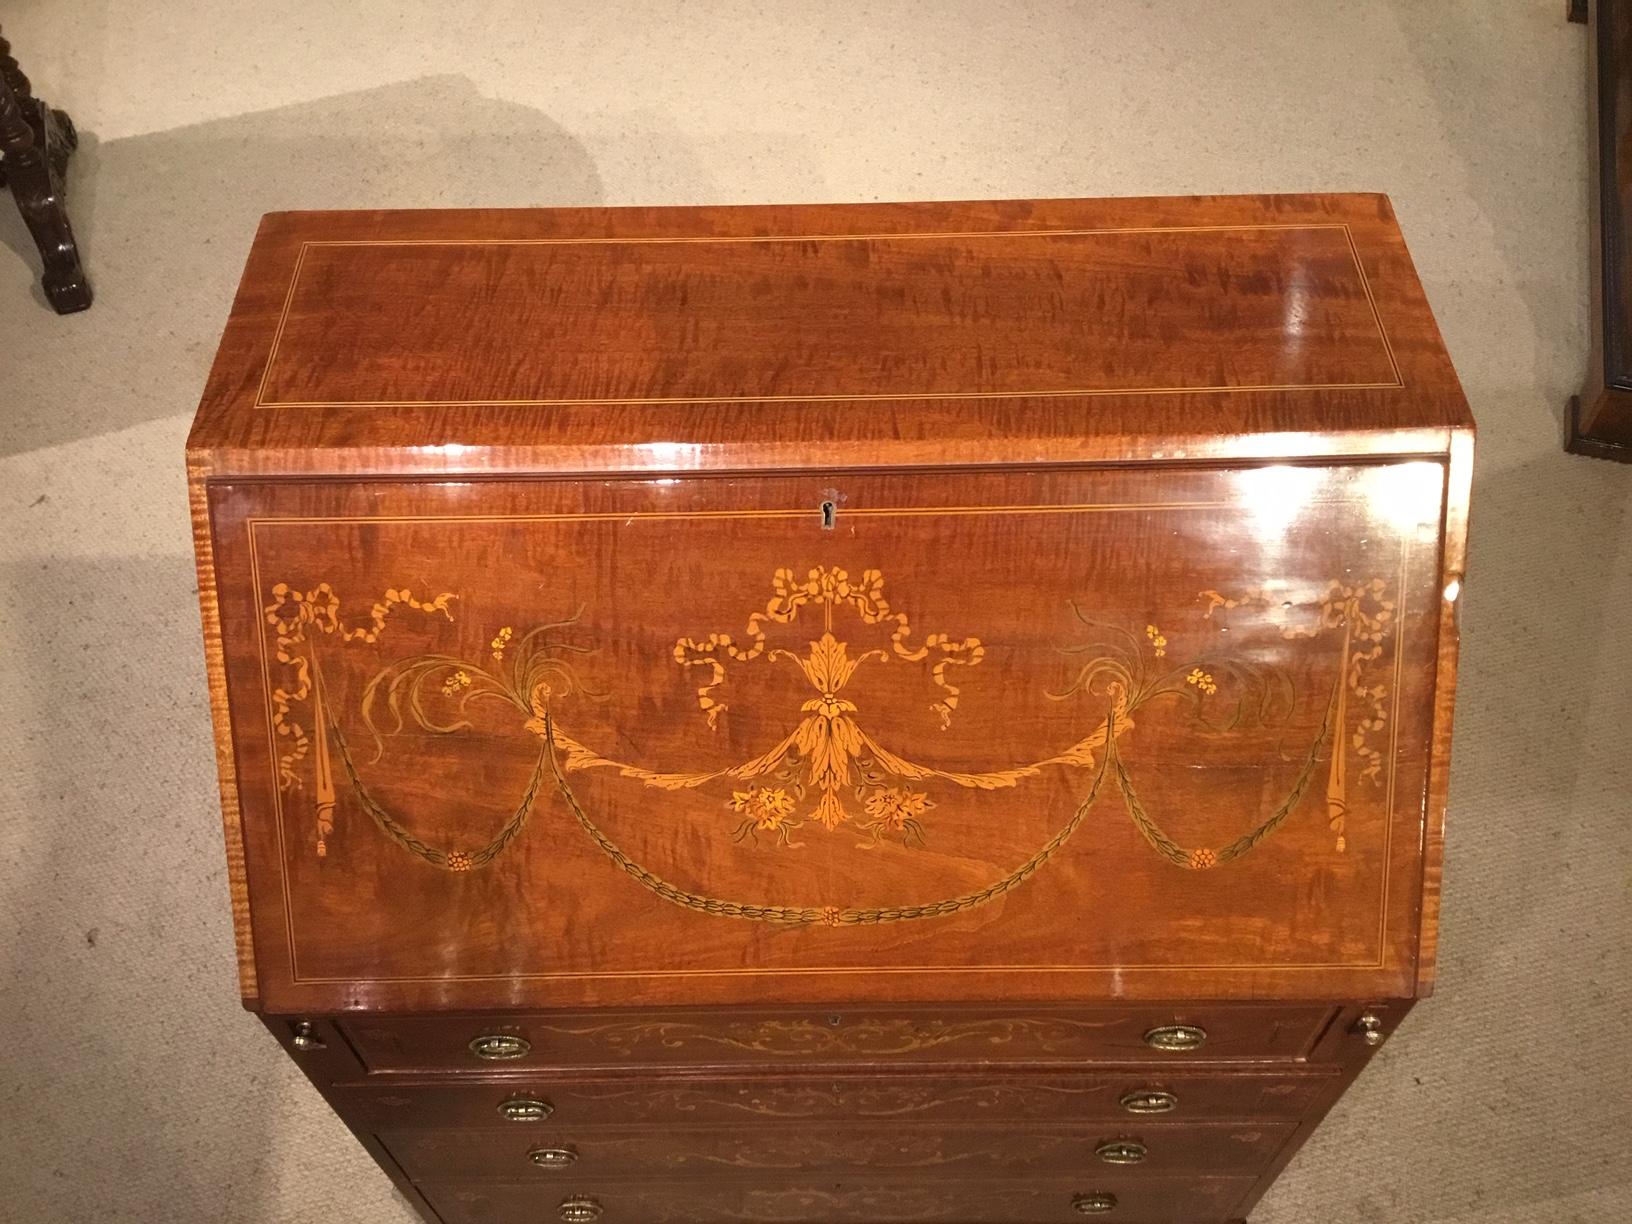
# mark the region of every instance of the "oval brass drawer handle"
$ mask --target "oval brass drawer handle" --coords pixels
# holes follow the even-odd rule
[[[573,1164],[578,1160],[578,1151],[570,1146],[537,1147],[528,1153],[528,1158],[533,1164],[542,1168],[553,1169],[564,1168]]]
[[[1148,1089],[1131,1091],[1122,1096],[1119,1103],[1128,1112],[1138,1114],[1156,1114],[1170,1112],[1177,1108],[1178,1100],[1175,1094],[1162,1090]]]
[[[497,1108],[503,1118],[513,1122],[531,1122],[542,1121],[550,1117],[554,1111],[554,1105],[546,1099],[534,1097],[512,1097],[500,1102]]]
[[[1205,1043],[1207,1035],[1204,1029],[1189,1025],[1171,1025],[1154,1028],[1145,1033],[1143,1039],[1145,1044],[1151,1048],[1171,1052],[1180,1052],[1198,1049]]]
[[[1095,1150],[1095,1154],[1105,1163],[1116,1165],[1133,1165],[1142,1161],[1148,1155],[1146,1146],[1136,1141],[1126,1140],[1114,1140],[1101,1143]]]
[[[478,1036],[469,1043],[468,1048],[478,1058],[488,1061],[510,1061],[525,1057],[530,1052],[531,1044],[525,1039],[514,1035],[498,1034]]]
[[[1109,1213],[1117,1206],[1118,1200],[1114,1194],[1106,1193],[1085,1193],[1074,1196],[1072,1204],[1073,1208],[1077,1213],[1084,1215]]]
[[[604,1211],[597,1200],[587,1197],[570,1197],[562,1201],[558,1210],[561,1219],[569,1224],[590,1224],[599,1219]]]

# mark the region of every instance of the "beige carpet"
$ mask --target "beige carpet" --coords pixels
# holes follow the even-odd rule
[[[0,1211],[5,1221],[406,1222],[406,1209],[269,1038],[237,1007],[182,471],[182,441],[259,213],[305,207],[681,203],[1334,190],[1390,192],[1481,425],[1438,997],[1421,1006],[1255,1215],[1256,1224],[1363,1221],[1546,1224],[1627,1219],[1632,1210],[1632,468],[1562,454],[1558,413],[1582,377],[1588,328],[1585,32],[1562,21],[1565,0],[1084,0],[1080,3],[661,3],[404,0],[10,0],[3,21],[39,90],[72,111],[86,137],[72,176],[74,214],[99,298],[90,314],[59,320],[42,306],[22,225],[0,201]]]

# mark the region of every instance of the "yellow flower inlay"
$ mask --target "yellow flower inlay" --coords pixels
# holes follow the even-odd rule
[[[887,835],[899,836],[905,845],[921,844],[924,839],[921,817],[934,804],[926,793],[913,791],[900,787],[878,789],[865,800],[865,810],[868,820],[863,827],[873,835],[869,845],[876,845],[881,838]]]
[[[557,633],[577,625],[577,617],[522,629],[500,626],[490,640],[491,662],[431,652],[391,661],[362,687],[361,714],[379,749],[409,721],[441,736],[474,728],[467,715],[474,702],[492,698],[519,711],[525,731],[544,739],[532,780],[506,825],[485,845],[451,850],[426,843],[368,793],[318,669],[317,649],[332,641],[375,644],[394,609],[405,607],[451,619],[452,593],[421,601],[405,588],[389,588],[362,622],[341,620],[339,599],[326,583],[305,591],[276,583],[262,612],[288,679],[271,692],[274,729],[286,746],[277,762],[280,789],[300,786],[294,766],[310,755],[317,856],[326,855],[338,799],[335,773],[341,771],[384,835],[429,864],[456,874],[487,867],[514,842],[550,775],[578,821],[609,857],[653,893],[696,911],[791,925],[860,925],[957,913],[992,900],[1020,884],[1065,843],[1104,782],[1117,788],[1138,833],[1170,864],[1193,871],[1222,868],[1248,853],[1294,815],[1322,764],[1327,768],[1326,813],[1338,853],[1345,850],[1352,763],[1374,784],[1382,781],[1393,719],[1382,659],[1400,614],[1385,581],[1330,582],[1316,604],[1312,592],[1201,593],[1205,620],[1221,609],[1261,608],[1268,627],[1287,640],[1329,634],[1338,655],[1324,720],[1286,797],[1248,833],[1212,847],[1188,848],[1169,836],[1140,802],[1118,741],[1134,728],[1134,716],[1155,699],[1198,696],[1185,712],[1215,733],[1251,716],[1270,726],[1299,700],[1292,678],[1280,666],[1216,656],[1158,665],[1171,643],[1155,622],[1145,625],[1143,648],[1133,627],[1098,624],[1074,602],[1070,611],[1101,636],[1065,652],[1085,656],[1074,679],[1048,699],[1092,698],[1075,743],[1051,755],[998,769],[962,770],[917,761],[880,742],[877,694],[852,680],[866,666],[923,664],[933,711],[944,730],[958,707],[957,669],[977,667],[987,651],[978,638],[914,632],[906,615],[886,603],[882,573],[815,567],[802,582],[786,567],[775,572],[769,602],[748,616],[745,638],[721,632],[676,641],[672,657],[683,667],[700,669],[696,700],[710,727],[718,730],[727,668],[759,661],[795,669],[807,688],[776,739],[750,758],[681,772],[661,771],[600,756],[560,725],[566,698],[589,690],[577,679],[572,657],[594,649]],[[986,792],[1014,787],[1055,767],[1095,771],[1091,790],[1070,821],[1039,852],[997,883],[937,902],[844,908],[738,902],[688,891],[662,880],[608,840],[574,796],[567,778],[581,770],[604,769],[671,793],[724,783],[715,799],[734,814],[738,843],[769,835],[789,847],[791,831],[812,822],[832,831],[855,818],[872,850],[888,837],[909,848],[925,845],[927,817],[942,786]],[[1222,690],[1236,718],[1203,718],[1200,700]],[[812,619],[808,634],[789,629],[777,645],[767,630]],[[1318,615],[1291,618],[1284,609],[1318,607]],[[303,704],[312,708],[310,730],[294,717]],[[444,702],[422,700],[440,687]]]
[[[728,803],[729,808],[747,817],[736,829],[736,840],[747,838],[757,841],[758,832],[774,833],[782,844],[792,846],[789,836],[790,829],[799,827],[802,822],[792,820],[795,803],[794,798],[783,788],[755,787],[745,791],[735,791]]]
[[[505,650],[513,636],[513,628],[507,626],[501,628],[490,644],[493,661],[502,663]]]

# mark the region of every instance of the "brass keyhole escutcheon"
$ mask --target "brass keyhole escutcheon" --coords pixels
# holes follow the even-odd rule
[[[510,1061],[522,1058],[530,1052],[531,1046],[527,1040],[518,1036],[503,1034],[477,1036],[470,1042],[468,1048],[476,1057],[486,1061]]]

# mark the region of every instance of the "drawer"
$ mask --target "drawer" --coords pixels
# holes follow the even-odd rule
[[[1108,1166],[1145,1176],[1215,1174],[1246,1176],[1260,1174],[1298,1127],[1296,1122],[1176,1123],[1112,1123],[1048,1127],[916,1126],[840,1123],[820,1129],[786,1124],[755,1128],[574,1128],[552,1122],[516,1133],[481,1130],[412,1130],[380,1133],[377,1137],[412,1181],[503,1178],[551,1183],[676,1178],[763,1178],[769,1175],[865,1176],[905,1173],[978,1178],[1014,1176],[1023,1173],[1068,1175]]]
[[[945,1075],[633,1080],[597,1080],[553,1078],[366,1083],[331,1088],[328,1097],[345,1116],[364,1130],[510,1128],[518,1123],[535,1128],[551,1122],[568,1126],[650,1124],[695,1125],[837,1119],[921,1123],[978,1123],[989,1118],[1012,1123],[1151,1117],[1169,1120],[1265,1118],[1297,1120],[1324,1098],[1336,1079],[1328,1074],[1203,1073],[1133,1068],[1103,1076],[1025,1076],[954,1078]]]
[[[476,1071],[527,1074],[540,1067],[646,1067],[811,1066],[856,1063],[993,1065],[1026,1063],[1276,1061],[1306,1060],[1336,1011],[1325,1005],[1203,1005],[1199,1006],[1004,1010],[949,1012],[945,1009],[829,1010],[799,1009],[481,1016],[424,1016],[351,1018],[337,1022],[370,1073]]]
[[[846,1224],[1052,1224],[1081,1219],[1104,1219],[1115,1224],[1220,1224],[1232,1218],[1254,1183],[1248,1178],[1173,1179],[1099,1175],[1087,1170],[1080,1178],[1011,1183],[969,1183],[924,1179],[902,1181],[805,1179],[767,1184],[705,1185],[682,1182],[603,1185],[586,1179],[565,1183],[437,1183],[420,1187],[446,1224],[591,1224]]]

